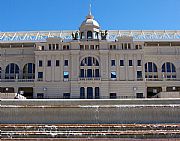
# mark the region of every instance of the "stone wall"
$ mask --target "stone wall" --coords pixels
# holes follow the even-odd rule
[[[20,123],[26,124],[30,123],[43,124],[59,124],[63,123],[70,124],[74,123],[77,124],[101,124],[132,123],[130,124],[137,123],[180,123],[180,99],[154,99],[134,100],[128,99],[130,100],[48,100],[1,100],[1,106],[0,111],[1,115],[0,118],[1,124],[22,124]]]

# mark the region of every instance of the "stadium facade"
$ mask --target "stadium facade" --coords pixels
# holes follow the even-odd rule
[[[93,16],[90,11],[80,26],[79,30],[75,31],[49,31],[15,32],[0,32],[0,88],[1,94],[6,93],[20,93],[29,98],[79,98],[83,99],[110,98],[134,98],[167,97],[179,97],[180,89],[180,31],[176,30],[172,31],[168,30],[151,31],[145,30],[101,30],[100,26]]]

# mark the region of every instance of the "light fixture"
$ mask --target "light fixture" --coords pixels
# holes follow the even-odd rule
[[[47,88],[45,87],[44,86],[43,91],[47,91]]]
[[[176,90],[176,87],[172,87],[173,90]]]
[[[138,89],[135,87],[133,87],[133,90],[136,91]]]

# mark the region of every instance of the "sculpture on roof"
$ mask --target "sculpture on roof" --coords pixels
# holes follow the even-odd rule
[[[74,40],[78,40],[79,34],[79,32],[78,31],[74,32],[76,33],[72,32],[72,39]]]
[[[105,32],[101,31],[101,38],[102,40],[106,40],[108,34],[107,30],[103,31]]]

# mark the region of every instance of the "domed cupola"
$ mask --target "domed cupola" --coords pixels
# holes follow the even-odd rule
[[[93,19],[95,18],[94,17],[91,13],[91,4],[90,6],[89,13],[86,17],[86,18],[82,23],[79,30],[80,30],[80,39],[88,40],[99,39],[99,31],[100,27],[97,21]]]

